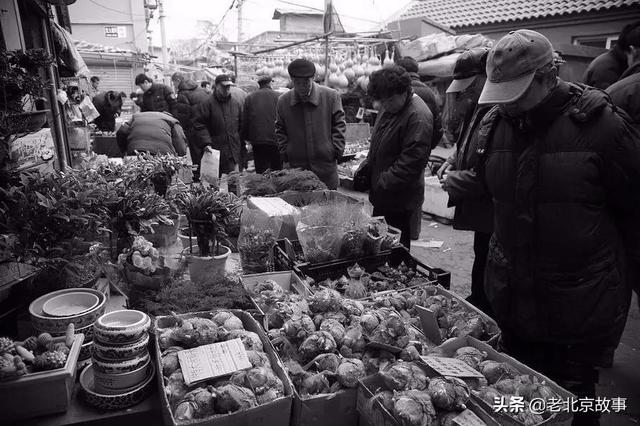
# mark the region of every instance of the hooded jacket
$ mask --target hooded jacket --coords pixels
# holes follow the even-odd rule
[[[637,63],[627,69],[620,80],[610,86],[606,90],[615,105],[621,108],[629,114],[633,122],[636,129],[640,130],[640,62]]]
[[[618,81],[628,65],[626,56],[619,46],[615,46],[597,57],[590,63],[585,72],[583,79],[584,84],[604,90],[617,81]]]
[[[629,207],[638,204],[640,191],[640,147],[638,135],[623,114],[618,113],[604,92],[583,86],[568,84],[559,80],[559,84],[539,106],[522,117],[510,118],[496,108],[487,113],[480,129],[478,152],[484,157],[482,175],[493,200],[495,215],[494,233],[490,243],[485,285],[486,293],[499,325],[533,342],[548,342],[566,345],[607,341],[616,346],[624,328],[630,297],[629,288],[625,281],[628,265],[636,269],[640,259],[637,236],[640,216]]]
[[[187,133],[191,130],[192,126],[193,116],[195,112],[195,108],[200,104],[207,101],[210,95],[194,81],[190,80],[183,80],[178,87],[177,100],[175,116],[176,116]]]
[[[176,97],[170,87],[163,84],[153,83],[149,89],[142,95],[142,100],[140,104],[141,112],[155,111],[162,112],[167,112],[173,114],[175,113]]]
[[[364,168],[369,168],[370,180],[370,188],[369,199],[375,208],[390,212],[399,211],[412,211],[421,205],[424,195],[424,172],[431,150],[431,139],[433,132],[433,117],[427,105],[415,94],[410,94],[402,108],[394,114],[381,109],[371,135],[371,144]]]
[[[241,141],[240,137],[241,121],[241,105],[231,96],[221,100],[214,92],[207,100],[196,107],[193,123],[193,130],[195,134],[195,143],[202,151],[208,144],[214,149],[220,151],[220,173],[229,173],[234,170],[235,165],[241,165]]]

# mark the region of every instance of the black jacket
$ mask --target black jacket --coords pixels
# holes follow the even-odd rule
[[[476,109],[471,117],[463,123],[460,135],[457,142],[457,149],[452,170],[448,172],[447,181],[447,190],[449,197],[449,206],[455,206],[453,225],[454,229],[477,231],[490,234],[493,230],[493,205],[491,199],[488,195],[484,186],[477,178],[477,171],[480,159],[477,152],[478,136],[478,130],[485,115],[492,107],[480,105]]]
[[[214,93],[204,102],[197,106],[193,122],[193,130],[195,134],[196,145],[202,149],[209,144],[213,149],[220,151],[220,173],[229,173],[234,170],[234,165],[241,165],[241,141],[240,137],[241,121],[241,106],[238,101],[231,97],[224,99],[219,99]]]
[[[410,94],[402,109],[394,115],[381,109],[372,132],[370,149],[364,167],[370,177],[370,188],[369,199],[374,207],[387,211],[413,211],[421,205],[424,195],[424,172],[431,150],[431,139],[433,132],[433,117],[427,105],[415,94]]]
[[[621,50],[618,46],[614,46],[613,48],[595,58],[589,65],[583,78],[583,82],[587,85],[602,89],[605,89],[618,80],[628,66],[626,55]]]
[[[118,92],[112,91],[105,92],[101,92],[97,94],[92,98],[92,102],[97,111],[99,112],[100,116],[93,121],[99,130],[108,131],[115,131],[115,119],[116,115],[121,113],[123,101]]]
[[[629,207],[637,204],[640,191],[640,138],[623,114],[618,114],[603,91],[561,82],[543,103],[524,117],[516,119],[506,117],[496,108],[487,113],[480,131],[479,152],[485,152],[483,175],[494,203],[495,223],[487,265],[485,290],[499,325],[532,342],[548,342],[566,345],[607,341],[616,346],[623,331],[630,299],[629,287],[625,280],[628,266],[640,264],[638,238],[626,240],[626,234],[637,236],[640,217]]]
[[[607,88],[607,91],[611,97],[614,104],[621,108],[629,114],[636,128],[640,130],[640,61],[625,71],[621,79]]]
[[[118,130],[116,134],[117,142],[122,152],[128,155],[134,155],[135,151],[156,154],[171,154],[181,156],[186,155],[186,141],[184,133],[177,119],[165,113],[149,111],[134,114],[129,122],[123,124]]]
[[[205,90],[192,80],[186,80],[181,82],[178,88],[177,98],[174,115],[176,116],[187,133],[191,130],[192,126],[193,116],[195,113],[195,107],[201,103],[207,101],[210,95]]]
[[[433,117],[433,133],[431,141],[431,149],[435,148],[439,143],[442,137],[443,133],[441,111],[439,107],[435,96],[431,88],[424,84],[417,73],[408,73],[411,77],[411,83],[413,91],[416,94],[422,99],[429,108]]]
[[[176,98],[171,89],[171,88],[163,84],[153,83],[151,87],[143,95],[141,105],[140,103],[141,112],[153,111],[166,112],[173,114],[175,113]]]
[[[248,95],[244,101],[242,138],[254,144],[266,144],[276,146],[275,137],[275,126],[277,105],[279,94],[271,88],[260,88],[260,89]]]

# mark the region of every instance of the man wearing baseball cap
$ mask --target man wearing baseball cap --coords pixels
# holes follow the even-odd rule
[[[288,69],[294,88],[283,95],[278,100],[275,126],[276,140],[285,167],[300,168],[313,171],[330,189],[338,189],[337,159],[344,153],[346,124],[340,96],[336,90],[314,83],[315,67],[313,63],[305,59],[296,59],[289,64]]]
[[[474,261],[472,269],[471,295],[466,300],[490,315],[491,310],[484,291],[484,276],[490,236],[493,231],[493,203],[482,187],[478,188],[476,170],[478,162],[478,156],[476,152],[478,140],[478,129],[484,116],[492,106],[484,104],[477,108],[477,101],[486,80],[485,68],[487,56],[490,49],[485,47],[468,49],[459,56],[454,67],[453,80],[446,92],[449,96],[446,102],[453,102],[453,110],[456,116],[460,117],[461,122],[456,152],[445,162],[438,172],[443,188],[449,194],[449,206],[455,206],[453,229],[474,231]]]
[[[215,78],[214,92],[207,101],[199,104],[196,109],[193,126],[200,152],[204,152],[206,146],[210,146],[214,149],[220,151],[219,173],[221,174],[239,170],[242,163],[242,148],[243,142],[240,137],[242,105],[230,95],[230,89],[234,84],[230,76],[222,73]]]
[[[596,367],[601,364],[611,348],[617,346],[625,325],[630,299],[630,283],[637,279],[640,268],[639,232],[640,216],[632,207],[640,204],[640,138],[630,124],[626,115],[617,111],[606,94],[599,90],[562,81],[558,75],[551,44],[543,35],[531,30],[517,30],[505,35],[491,50],[487,59],[487,80],[478,103],[498,105],[487,113],[479,130],[478,152],[482,157],[480,173],[494,204],[494,231],[489,246],[485,288],[489,302],[501,329],[504,349],[533,368],[546,374],[579,397],[594,397],[598,374]],[[599,424],[597,412],[574,413],[574,425]]]

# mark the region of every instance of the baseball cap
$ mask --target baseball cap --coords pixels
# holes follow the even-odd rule
[[[215,85],[220,84],[226,86],[230,86],[235,85],[232,80],[230,76],[225,74],[221,74],[215,77]]]
[[[500,39],[488,55],[486,68],[487,78],[478,102],[480,104],[493,104],[510,103],[519,99],[526,91],[533,80],[536,70],[553,61],[553,47],[547,38],[538,32],[523,29],[511,32]]]
[[[479,47],[466,50],[457,58],[454,68],[453,75],[453,80],[445,92],[450,93],[462,92],[468,88],[471,85],[478,75],[484,75],[486,71],[486,62],[488,53],[490,49],[485,47]]]
[[[288,71],[289,75],[293,78],[307,78],[314,77],[315,73],[315,65],[311,61],[304,59],[298,58],[291,62],[288,67]]]

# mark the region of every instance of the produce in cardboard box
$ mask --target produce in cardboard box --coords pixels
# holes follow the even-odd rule
[[[443,410],[452,411],[460,411],[466,409],[465,405],[469,399],[470,395],[470,390],[466,383],[462,380],[455,377],[435,377],[430,380],[427,391],[431,399],[434,406]]]
[[[410,362],[399,361],[392,364],[380,372],[381,377],[388,389],[397,391],[410,390],[426,390],[429,381],[424,371],[414,363]]]
[[[340,384],[346,388],[356,388],[358,384],[358,381],[366,376],[365,366],[361,360],[353,358],[346,358],[339,364],[337,371],[337,379]]]
[[[458,359],[464,362],[469,365],[472,369],[478,370],[479,364],[487,358],[486,352],[481,351],[473,347],[468,346],[460,348],[454,353],[454,358]]]
[[[428,394],[424,392],[415,390],[408,390],[395,393],[393,397],[393,414],[400,422],[401,426],[427,426],[435,424],[436,416],[436,412],[431,401]]]

